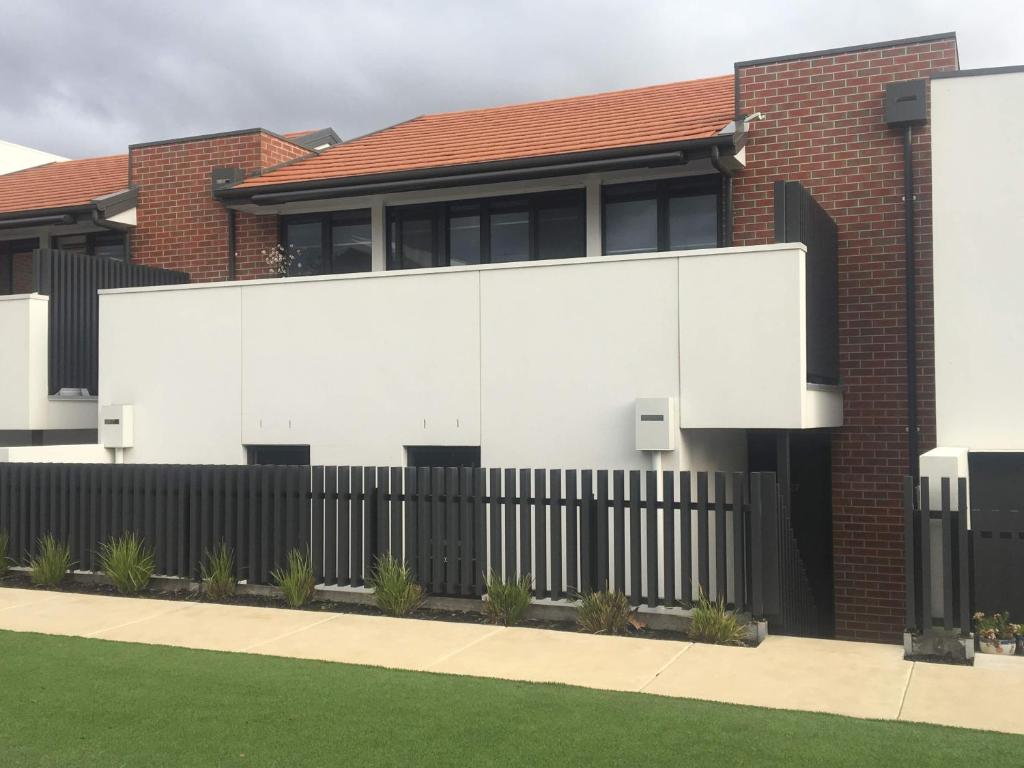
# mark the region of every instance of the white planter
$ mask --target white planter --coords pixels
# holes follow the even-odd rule
[[[993,641],[983,639],[979,639],[979,649],[981,653],[1009,656],[1014,654],[1016,647],[1016,639],[1004,639]]]

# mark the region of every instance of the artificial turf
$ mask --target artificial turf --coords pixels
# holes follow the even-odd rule
[[[485,765],[774,766],[950,766],[969,761],[976,765],[1018,765],[1024,762],[1024,738],[924,725],[863,720],[550,685],[529,684],[248,655],[190,650],[0,631],[0,764],[7,766],[103,766],[374,766]]]

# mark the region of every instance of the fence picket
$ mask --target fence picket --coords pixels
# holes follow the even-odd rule
[[[549,486],[550,556],[551,560],[550,573],[550,598],[559,599],[563,596],[562,565],[563,558],[562,543],[562,515],[562,479],[560,470],[549,470]]]

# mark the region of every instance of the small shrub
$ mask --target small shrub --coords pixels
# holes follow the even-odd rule
[[[212,550],[206,552],[201,567],[201,575],[206,593],[210,598],[217,600],[232,596],[235,592],[236,587],[235,568],[233,553],[224,541]]]
[[[487,600],[483,604],[483,611],[486,617],[491,623],[509,626],[517,624],[525,612],[531,602],[532,579],[528,574],[509,581],[503,581],[499,575],[492,570],[488,575],[486,581]]]
[[[603,590],[584,594],[579,597],[577,624],[583,631],[599,634],[610,634],[615,635],[625,633],[630,624],[631,608],[625,594],[615,591]]]
[[[421,605],[425,597],[423,587],[415,581],[406,565],[388,552],[377,559],[367,584],[374,589],[376,604],[384,614],[394,616],[405,616]]]
[[[56,586],[61,582],[72,565],[69,546],[64,542],[59,542],[51,534],[47,534],[38,540],[38,551],[36,555],[30,558],[29,565],[31,569],[31,579],[34,584],[45,586]]]
[[[127,532],[118,537],[113,537],[101,545],[99,556],[100,569],[109,577],[120,594],[131,594],[139,592],[147,587],[154,571],[155,563],[152,549],[145,544],[144,540],[133,532]]]
[[[5,576],[8,571],[10,562],[9,557],[9,533],[5,530],[0,528],[0,577]]]
[[[274,581],[282,591],[289,606],[296,608],[303,606],[312,598],[315,588],[315,579],[310,558],[308,554],[298,549],[292,549],[287,555],[287,567],[283,569],[275,569],[271,574]]]
[[[734,612],[726,610],[724,600],[711,601],[701,589],[697,602],[694,606],[688,634],[692,640],[700,642],[729,645],[741,644],[747,637],[746,625],[740,622]]]

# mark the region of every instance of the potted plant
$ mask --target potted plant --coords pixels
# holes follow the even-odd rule
[[[1009,655],[1014,655],[1017,642],[1017,637],[1021,631],[1021,625],[1010,623],[1008,612],[1004,611],[988,616],[982,612],[974,613],[975,629],[979,644],[979,648],[982,653]]]

